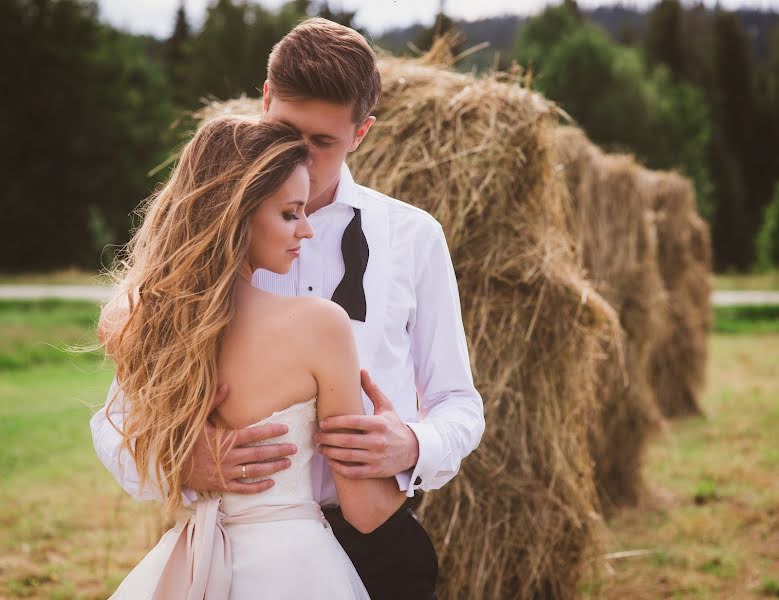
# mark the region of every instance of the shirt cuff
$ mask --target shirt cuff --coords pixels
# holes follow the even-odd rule
[[[406,490],[407,496],[412,497],[416,488],[429,489],[435,474],[445,458],[443,441],[440,434],[432,424],[420,422],[407,423],[418,439],[419,453],[417,464],[410,473]]]

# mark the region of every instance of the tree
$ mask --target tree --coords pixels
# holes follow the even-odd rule
[[[707,214],[712,213],[710,177],[707,162],[707,148],[709,141],[709,114],[700,91],[687,84],[674,82],[665,66],[648,69],[639,50],[614,45],[604,30],[590,24],[574,25],[576,29],[568,30],[575,22],[558,8],[544,12],[540,19],[551,17],[551,24],[530,23],[520,34],[519,46],[530,31],[533,35],[533,48],[542,59],[534,82],[539,89],[562,106],[581,126],[595,142],[612,149],[629,150],[651,168],[679,168],[694,180],[700,209]],[[561,36],[553,34],[554,30],[566,32]]]
[[[163,58],[167,76],[171,86],[174,103],[178,106],[186,108],[193,107],[193,96],[190,90],[191,80],[191,33],[183,1],[182,0],[176,13],[176,17],[173,31],[170,37],[166,40],[163,51]]]
[[[779,179],[774,189],[772,201],[765,208],[761,227],[756,238],[756,247],[757,267],[760,269],[769,269],[773,267],[779,267]]]
[[[284,4],[275,15],[261,6],[232,0],[219,0],[209,8],[203,27],[192,43],[193,87],[198,98],[212,96],[222,99],[228,99],[244,94],[255,96],[259,94],[267,73],[267,58],[273,46],[306,15],[310,3],[304,0],[297,0]]]
[[[520,64],[536,72],[543,71],[544,63],[549,51],[577,31],[582,23],[582,18],[577,6],[574,2],[564,2],[563,4],[547,7],[539,16],[527,20],[520,29],[516,39],[514,53],[515,57]]]
[[[5,183],[0,190],[0,266],[7,270],[55,268],[77,264],[97,267],[101,247],[106,241],[123,242],[129,227],[128,213],[152,188],[155,182],[146,175],[162,159],[168,145],[165,134],[172,117],[164,74],[144,56],[139,40],[99,24],[95,4],[68,0],[21,0],[0,5],[0,59],[7,67],[2,70],[0,145],[5,151],[0,164],[0,179]]]
[[[718,12],[714,18],[714,55],[717,91],[715,109],[726,140],[739,156],[744,156],[752,139],[753,127],[753,117],[755,104],[753,90],[753,62],[747,36],[736,15],[728,12]]]
[[[719,11],[714,15],[713,24],[714,54],[713,59],[714,86],[712,96],[717,142],[712,149],[712,159],[719,168],[718,211],[714,216],[713,233],[720,265],[748,268],[754,261],[752,241],[759,226],[763,206],[769,199],[770,189],[759,189],[759,154],[765,150],[754,147],[758,131],[755,127],[756,105],[754,82],[754,63],[746,33],[735,13]],[[739,232],[733,231],[738,224]]]
[[[668,68],[675,79],[683,79],[686,74],[686,64],[682,42],[682,30],[683,10],[678,0],[662,0],[649,12],[645,43],[646,56],[651,64],[663,64]]]
[[[256,88],[258,76],[257,69],[250,73],[248,66],[252,58],[249,54],[249,26],[247,22],[247,5],[243,3],[236,4],[231,0],[218,0],[213,5],[209,6],[203,27],[193,42],[192,58],[193,70],[193,88],[198,97],[213,96],[222,99],[232,98],[249,89]]]

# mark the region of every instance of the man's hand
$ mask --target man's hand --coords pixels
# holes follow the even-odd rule
[[[218,467],[214,460],[216,443],[216,428],[209,422],[200,434],[190,459],[189,468],[184,467],[189,476],[184,483],[187,487],[196,491],[206,491],[251,494],[265,491],[274,485],[273,480],[269,479],[253,483],[245,483],[244,476],[249,479],[269,476],[289,467],[292,462],[287,458],[298,450],[294,444],[278,444],[250,447],[245,445],[280,436],[288,432],[287,426],[280,424],[267,424],[235,430],[229,434],[227,447],[231,449],[222,454],[221,471],[224,482],[220,479]],[[212,401],[212,410],[218,407],[227,397],[228,389],[227,385],[221,385]]]
[[[320,422],[320,433],[315,435],[315,441],[320,444],[319,452],[327,457],[329,466],[333,471],[351,479],[392,477],[414,466],[418,460],[419,448],[415,434],[398,416],[391,402],[371,379],[366,370],[361,370],[362,387],[374,405],[374,415],[347,415],[331,417]],[[352,430],[347,433],[341,430]]]

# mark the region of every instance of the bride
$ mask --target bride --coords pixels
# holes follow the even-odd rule
[[[111,598],[168,600],[177,599],[344,599],[369,597],[356,572],[335,538],[314,499],[312,485],[313,436],[319,419],[334,415],[363,413],[358,362],[347,314],[335,303],[317,298],[282,298],[253,288],[249,280],[257,268],[286,274],[299,253],[300,240],[314,235],[305,213],[309,187],[307,146],[299,134],[288,125],[225,116],[205,124],[185,148],[167,184],[146,203],[144,221],[130,243],[119,273],[124,291],[105,307],[100,327],[107,351],[114,359],[127,408],[121,428],[125,450],[133,456],[144,485],[158,485],[177,522],[125,579]],[[276,475],[270,490],[251,496],[226,493],[203,497],[185,508],[181,495],[190,453],[209,416],[210,400],[219,384],[229,384],[229,396],[217,409],[222,442],[213,449],[217,461],[229,445],[228,429],[278,422],[289,430],[281,440],[298,446],[289,468]],[[394,479],[350,480],[332,473],[345,519],[362,532],[372,531],[398,510],[405,498]]]

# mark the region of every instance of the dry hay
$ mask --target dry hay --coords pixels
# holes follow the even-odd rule
[[[564,193],[553,172],[551,130],[556,119],[552,109],[543,99],[496,75],[478,79],[417,61],[385,58],[379,62],[384,84],[375,127],[349,161],[357,181],[394,197],[409,201],[433,214],[444,226],[455,267],[476,383],[484,399],[487,429],[479,449],[463,463],[461,473],[441,490],[428,495],[421,515],[439,553],[441,598],[572,598],[579,578],[596,550],[600,521],[587,442],[587,424],[598,409],[595,390],[600,337],[611,331],[617,318],[609,305],[589,289],[573,259],[572,243],[564,231]]]
[[[704,387],[708,348],[708,336],[711,325],[711,246],[708,226],[697,213],[694,190],[689,180],[673,172],[647,173],[647,184],[653,191],[653,204],[658,233],[658,250],[660,269],[670,304],[670,326],[652,356],[652,377],[658,404],[664,415],[671,417],[700,414],[699,397]]]
[[[650,190],[646,184],[645,170],[629,156],[605,154],[589,141],[581,130],[571,127],[560,127],[556,133],[556,142],[572,202],[569,222],[583,266],[595,288],[618,312],[623,332],[622,344],[609,344],[604,351],[610,356],[600,367],[602,412],[593,425],[591,440],[597,487],[604,511],[609,513],[619,506],[637,504],[643,489],[641,466],[648,439],[661,423],[650,378],[650,361],[652,353],[667,326],[668,312],[667,296],[659,270],[656,231]]]
[[[479,449],[463,463],[460,474],[441,490],[427,494],[420,513],[438,551],[440,566],[439,597],[444,598],[570,598],[576,595],[576,584],[598,554],[601,526],[588,443],[588,425],[598,410],[595,375],[604,339],[618,329],[615,311],[584,281],[565,228],[564,186],[553,173],[553,110],[543,99],[496,75],[479,80],[430,65],[432,54],[424,60],[381,59],[383,89],[375,127],[349,161],[356,181],[431,212],[444,226],[458,279],[463,313],[476,384],[484,399],[487,429]],[[200,119],[225,113],[258,114],[259,101],[246,100],[208,106],[199,115]]]
[[[212,100],[208,102],[197,111],[193,115],[194,120],[201,124],[209,120],[222,116],[234,115],[237,116],[256,117],[259,119],[263,113],[262,102],[261,98],[252,98],[242,95],[241,97],[225,101],[217,100]]]

